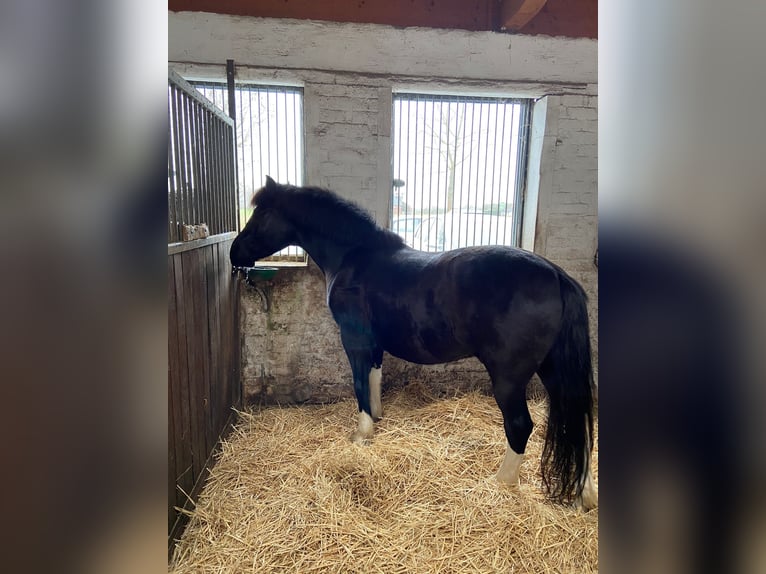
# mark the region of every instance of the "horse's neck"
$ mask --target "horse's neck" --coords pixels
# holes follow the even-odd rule
[[[351,248],[350,246],[342,245],[310,232],[303,231],[299,233],[299,245],[303,248],[326,275],[334,275],[339,270],[344,258]]]

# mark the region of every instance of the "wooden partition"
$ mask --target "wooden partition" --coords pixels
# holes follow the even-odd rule
[[[235,233],[228,233],[207,239],[169,247],[168,264],[168,424],[168,496],[169,546],[171,550],[186,521],[177,508],[189,507],[203,485],[219,439],[227,432],[235,414],[233,408],[241,406],[241,390],[239,372],[239,337],[237,281],[231,274],[229,251]]]

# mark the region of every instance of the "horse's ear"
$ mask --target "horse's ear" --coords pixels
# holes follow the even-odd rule
[[[278,185],[271,177],[267,175],[266,178],[266,183],[265,187],[268,188],[274,188],[278,187]]]

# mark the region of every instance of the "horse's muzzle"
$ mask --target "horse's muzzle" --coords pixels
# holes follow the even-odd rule
[[[239,237],[236,237],[233,242],[230,249],[230,262],[235,267],[247,267],[252,266],[254,260],[243,251]]]

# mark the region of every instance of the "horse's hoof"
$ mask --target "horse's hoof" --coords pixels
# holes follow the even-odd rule
[[[355,431],[349,437],[351,442],[357,444],[361,445],[365,445],[369,444],[371,437],[359,432],[360,431]]]
[[[598,493],[590,472],[588,472],[581,494],[577,497],[576,504],[584,513],[597,507],[598,505]]]
[[[583,492],[583,496],[578,497],[576,504],[579,509],[584,513],[596,508],[598,504],[597,496],[593,495],[586,495]]]
[[[517,478],[515,481],[509,481],[499,474],[495,474],[492,478],[493,478],[495,482],[503,487],[508,488],[515,490],[519,490],[519,482]]]

